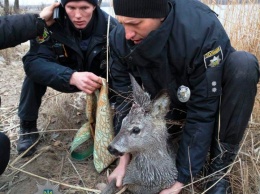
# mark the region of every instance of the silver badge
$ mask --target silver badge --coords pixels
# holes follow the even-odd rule
[[[189,100],[190,96],[191,93],[189,88],[185,86],[184,87],[183,85],[179,87],[177,92],[177,96],[180,102],[187,102]]]

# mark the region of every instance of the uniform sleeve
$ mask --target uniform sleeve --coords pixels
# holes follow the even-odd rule
[[[190,81],[194,83],[193,87],[194,87],[191,91],[191,97],[187,105],[187,112],[186,123],[183,129],[183,132],[177,157],[178,181],[184,183],[191,181],[190,177],[196,175],[201,169],[204,164],[210,145],[213,131],[214,127],[217,117],[216,118],[219,102],[220,94],[221,92],[221,87],[216,86],[217,90],[220,90],[220,91],[213,94],[209,94],[212,87],[210,85],[212,82],[221,83],[219,75],[221,76],[221,67],[219,67],[219,71],[215,68],[212,72],[211,69],[207,69],[207,71],[203,73],[199,76],[190,78]]]
[[[42,25],[38,25],[37,22],[37,15],[31,14],[18,14],[20,15],[16,15],[0,17],[0,35],[1,33],[0,40],[0,49],[8,48],[9,47],[13,47],[21,43],[31,39],[36,38],[36,36],[42,34],[44,26]]]
[[[187,103],[187,114],[186,123],[183,129],[183,133],[177,156],[178,181],[184,183],[191,181],[191,175],[195,176],[202,168],[206,159],[210,146],[214,129],[218,118],[218,111],[220,99],[222,92],[222,77],[223,67],[226,58],[232,48],[230,45],[229,39],[221,25],[215,20],[211,18],[213,22],[211,28],[206,29],[204,35],[202,32],[201,36],[205,37],[201,46],[197,53],[197,57],[193,62],[192,67],[195,70],[189,76],[189,80],[191,92],[190,100]]]
[[[26,75],[37,83],[44,85],[49,86],[55,89],[62,92],[69,92],[75,90],[75,86],[70,85],[69,82],[72,75],[75,71],[68,67],[62,65],[57,61],[55,52],[52,50],[52,46],[50,40],[42,44],[38,44],[38,42],[32,39],[29,52],[23,57],[24,68]]]

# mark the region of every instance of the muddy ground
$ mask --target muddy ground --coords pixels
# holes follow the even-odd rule
[[[4,132],[10,137],[12,146],[11,151],[11,159],[8,167],[4,174],[0,177],[0,193],[11,194],[19,194],[17,193],[32,194],[38,191],[37,184],[42,185],[46,184],[46,178],[69,185],[59,185],[59,189],[61,193],[93,193],[82,190],[83,187],[89,189],[95,189],[96,183],[106,182],[106,178],[107,170],[100,174],[95,171],[92,158],[81,161],[76,161],[71,158],[69,152],[69,148],[77,129],[79,129],[85,120],[84,105],[84,100],[85,96],[83,93],[71,94],[62,94],[49,88],[43,99],[38,121],[38,128],[41,133],[41,137],[37,146],[37,151],[35,155],[25,158],[19,158],[16,149],[16,142],[18,138],[19,123],[19,119],[17,115],[17,111],[22,84],[24,77],[23,65],[21,59],[28,49],[28,42],[16,47],[0,51],[0,93],[2,100],[2,105],[0,109],[0,131]],[[79,187],[81,188],[71,188],[70,185]],[[49,131],[56,130],[53,132]]]

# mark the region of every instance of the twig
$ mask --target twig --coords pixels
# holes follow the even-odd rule
[[[14,116],[15,113],[11,114],[13,115],[8,115],[10,116],[3,118],[5,119],[0,120],[0,122],[6,121],[8,119]]]
[[[47,181],[48,180],[51,182],[61,185],[63,185],[67,187],[73,188],[79,190],[90,191],[96,193],[100,193],[100,190],[85,188],[77,186],[75,186],[64,183],[54,180],[48,179],[47,178],[36,175],[21,169],[15,167],[10,165],[10,167],[18,171],[22,172],[26,174],[37,178],[42,179]]]
[[[77,170],[75,166],[70,159],[69,157],[68,160],[71,164],[77,174],[82,182],[83,186],[86,187],[82,178]]]
[[[60,93],[62,92],[55,94],[44,99],[43,102],[47,101],[49,99],[59,95],[63,93]]]
[[[40,153],[36,155],[24,164],[19,168],[22,168],[26,166],[26,165],[30,163],[35,159],[40,156],[43,152],[44,151],[40,152]],[[17,171],[13,171],[12,173],[7,176],[11,176],[17,173]],[[10,166],[13,164],[11,163],[9,166]]]
[[[122,194],[125,190],[126,192],[127,187],[125,185],[120,191],[115,194]]]
[[[226,169],[232,166],[238,162],[239,161],[234,161],[233,163],[227,166],[226,167],[214,172],[215,173],[213,173],[202,178],[198,180],[194,181],[192,182],[194,183],[190,183],[186,185],[183,187],[181,188],[184,188],[191,185],[192,184],[194,184],[208,178],[214,176],[218,173],[224,170],[225,169]]]
[[[12,166],[19,160],[29,151],[39,142],[40,138],[38,138],[36,142],[32,145],[24,152],[21,154],[14,160],[13,159],[12,163],[9,165]]]
[[[61,166],[59,173],[59,182],[61,179],[61,175],[63,170],[64,164],[64,157],[65,159],[64,155],[62,155]]]
[[[95,139],[95,130],[94,123],[90,123],[90,129],[91,135],[93,139],[94,141]]]
[[[30,134],[34,134],[39,133],[40,134],[44,133],[59,132],[75,131],[78,131],[78,129],[61,129],[57,130],[53,130],[43,131],[33,132],[21,134],[17,134],[17,136],[20,135],[21,136]],[[14,137],[16,135],[15,133]]]
[[[252,157],[250,157],[251,161],[257,172],[258,176],[259,177],[260,177],[260,173],[257,166],[254,161]]]
[[[110,27],[110,14],[108,17],[107,32],[107,42],[106,47],[107,51],[106,56],[107,67],[107,71],[106,80],[108,84],[109,72],[109,33],[110,29],[109,31]]]
[[[212,185],[204,191],[202,191],[204,192],[200,194],[202,194],[206,193],[206,192],[216,185],[219,181],[223,179],[229,172],[228,171],[224,174],[222,175],[224,176],[222,176]]]
[[[8,183],[5,183],[1,188],[0,186],[0,191],[8,185]]]
[[[29,147],[26,151],[19,155],[10,165],[12,166],[19,160],[31,149],[38,143],[41,138],[42,134],[33,145]],[[48,123],[44,129],[41,131],[45,130],[45,132],[50,123],[50,119],[49,117],[49,122]]]
[[[249,122],[249,124],[254,125],[260,125],[260,123],[253,122]]]
[[[193,192],[194,194],[194,189],[193,184],[194,186],[193,181],[192,172],[191,167],[190,154],[190,148],[188,145],[188,155],[189,163],[189,167],[191,178],[192,194]]]
[[[4,131],[4,133],[9,131],[21,125],[19,124],[17,125],[16,125],[12,127],[2,131],[3,133]]]

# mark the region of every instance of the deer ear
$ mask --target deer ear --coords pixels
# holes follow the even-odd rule
[[[167,93],[165,92],[163,92],[159,94],[158,97],[157,97],[153,100],[152,109],[152,113],[151,113],[154,117],[158,117],[163,118],[165,117],[169,110],[170,103],[170,99]]]
[[[145,109],[147,109],[149,106],[151,102],[150,97],[150,95],[142,89],[140,85],[137,82],[134,77],[130,74],[129,74],[131,81],[133,91],[133,95],[134,101],[135,102]]]

